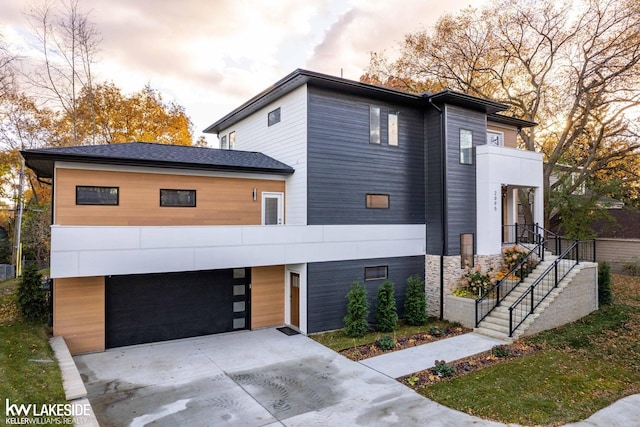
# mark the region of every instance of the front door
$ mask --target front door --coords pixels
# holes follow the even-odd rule
[[[262,225],[280,225],[284,224],[283,217],[283,193],[278,193],[264,192],[262,195]]]
[[[299,296],[300,280],[300,274],[291,272],[290,275],[290,309],[291,313],[290,320],[290,324],[295,327],[299,328],[300,324],[299,317],[299,308],[300,300]]]

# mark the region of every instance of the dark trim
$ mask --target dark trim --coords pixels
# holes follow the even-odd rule
[[[430,103],[432,99],[439,103],[449,103],[490,114],[509,109],[507,105],[497,102],[447,90],[434,94],[425,94],[419,95],[333,76],[301,69],[297,69],[274,84],[235,109],[203,130],[204,133],[218,134],[222,130],[227,128],[254,113],[260,109],[305,84],[329,89],[343,93],[363,96],[374,99],[425,107],[425,100]]]
[[[283,175],[289,175],[294,173],[294,169],[289,167],[278,168],[243,166],[216,164],[218,165],[194,163],[188,163],[165,160],[166,161],[122,158],[103,156],[76,155],[66,154],[47,153],[30,151],[31,152],[20,151],[25,159],[26,166],[35,171],[39,177],[51,178],[53,174],[54,162],[56,161],[79,162],[93,164],[102,164],[128,166],[134,166],[160,168],[234,172],[246,172],[270,174]],[[38,165],[33,162],[45,162],[45,165]]]
[[[487,114],[487,122],[492,122],[497,123],[514,126],[520,129],[528,127],[535,127],[538,123],[526,120],[506,116],[499,114]]]
[[[281,107],[278,107],[273,110],[268,112],[267,117],[267,123],[268,127],[270,127],[276,124],[281,122]]]

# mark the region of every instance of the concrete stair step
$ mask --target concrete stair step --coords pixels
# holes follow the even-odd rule
[[[493,330],[482,327],[474,328],[474,332],[480,333],[480,334],[494,338],[495,338],[506,341],[512,341],[512,338],[508,337],[508,333],[506,334]]]

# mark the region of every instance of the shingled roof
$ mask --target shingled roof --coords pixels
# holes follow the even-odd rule
[[[139,166],[203,170],[248,172],[287,175],[294,173],[293,168],[262,153],[254,152],[231,150],[137,142],[128,143],[90,146],[76,146],[26,150],[20,151],[28,167],[34,170],[40,178],[49,178],[53,177],[54,162],[59,161]]]

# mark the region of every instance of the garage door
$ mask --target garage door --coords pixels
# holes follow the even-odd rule
[[[236,269],[234,270],[220,270],[139,275],[113,276],[106,278],[106,347],[109,348],[211,334],[250,328],[250,269]]]

